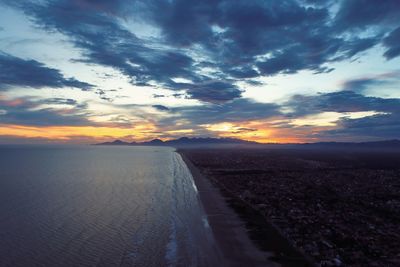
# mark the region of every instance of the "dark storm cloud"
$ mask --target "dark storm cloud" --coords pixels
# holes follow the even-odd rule
[[[360,78],[358,79],[354,79],[346,81],[343,85],[343,89],[346,90],[358,92],[361,92],[365,90],[371,86],[378,86],[387,83],[387,81],[376,78]]]
[[[346,118],[342,118],[337,121],[338,129],[321,132],[318,137],[322,138],[333,139],[350,138],[355,136],[362,137],[367,139],[372,137],[377,138],[398,138],[398,134],[400,129],[400,99],[395,98],[389,99],[390,98],[369,97],[350,91],[342,91],[338,92],[321,94],[314,96],[309,96],[299,95],[295,96],[289,101],[288,106],[294,109],[290,116],[295,117],[312,114],[317,114],[321,112],[341,112],[339,113],[351,112],[374,111],[380,113],[375,115],[356,119]]]
[[[345,41],[341,39],[328,37],[327,35],[325,40],[323,36],[309,36],[304,38],[302,42],[281,51],[277,49],[278,52],[273,52],[271,58],[260,62],[257,65],[261,73],[267,75],[274,75],[278,73],[284,73],[288,74],[297,72],[306,69],[315,71],[316,73],[329,72],[333,70],[325,65],[330,62],[348,59],[354,56],[360,52],[364,51],[372,47],[378,43],[379,38],[355,38]]]
[[[176,120],[180,120],[182,119],[190,121],[192,125],[206,124],[210,124],[224,122],[239,122],[251,120],[264,119],[280,115],[279,106],[275,104],[263,103],[256,102],[245,98],[240,98],[220,104],[210,104],[199,106],[190,106],[174,108],[170,108],[170,112],[178,114],[178,118],[167,118],[160,121],[166,125],[170,125]]]
[[[383,44],[384,46],[388,48],[388,49],[384,54],[384,55],[387,59],[391,59],[400,55],[400,27],[398,27],[398,28],[394,30],[384,39]]]
[[[174,83],[174,87],[186,90],[187,94],[186,98],[191,98],[200,100],[205,102],[214,103],[219,103],[228,101],[237,98],[241,96],[241,90],[235,85],[230,82],[226,81],[208,80],[209,81],[194,83],[196,84],[182,83]]]
[[[260,76],[260,72],[254,67],[252,65],[248,64],[248,65],[237,66],[233,67],[219,66],[219,67],[223,72],[232,77],[238,79],[248,78],[252,78]]]
[[[396,31],[394,29],[400,25],[399,19],[400,15],[400,1],[396,0],[375,1],[363,0],[353,0],[351,1],[342,1],[339,10],[336,15],[333,22],[336,31],[341,32],[350,32],[355,35],[355,31],[370,30],[368,33],[375,32],[376,36],[379,36],[387,34],[392,30],[394,30],[383,40],[383,45],[388,48],[384,55],[387,59],[391,59],[400,55],[399,48],[400,31],[398,27]]]
[[[10,110],[6,110],[7,113],[3,115],[0,115],[0,123],[11,124],[25,125],[34,126],[57,126],[86,125],[90,125],[86,119],[86,118],[74,115],[62,115],[56,112],[52,109],[29,110],[19,109],[14,109]]]
[[[400,99],[395,98],[389,99],[391,98],[368,97],[361,94],[350,91],[341,91],[337,92],[315,95],[314,96],[298,95],[293,96],[290,101],[285,104],[293,110],[292,116],[299,116],[319,113],[322,112],[351,112],[372,111],[394,113],[400,113]]]
[[[362,29],[367,27],[371,25],[383,23],[388,24],[399,24],[400,8],[400,1],[396,0],[373,1],[367,0],[352,0],[350,1],[342,1],[338,12],[336,15],[335,20],[337,27],[342,30],[346,30],[350,28],[355,28]]]
[[[217,68],[221,70],[225,75],[238,79],[255,77],[261,75],[274,75],[280,73],[293,73],[305,69],[315,70],[317,73],[332,70],[323,64],[338,60],[348,59],[372,47],[380,41],[381,35],[365,38],[356,37],[350,38],[336,34],[336,25],[332,25],[328,10],[322,5],[304,6],[295,1],[183,1],[177,1],[157,3],[150,6],[150,16],[145,18],[161,28],[164,36],[168,42],[176,46],[186,47],[195,44],[199,44],[208,49]],[[255,57],[267,54],[271,54],[265,59],[260,60]]]
[[[0,124],[12,124],[32,126],[69,126],[90,125],[94,124],[87,120],[86,116],[82,111],[81,107],[74,102],[73,100],[57,98],[53,99],[45,99],[36,101],[32,101],[24,98],[17,98],[19,99],[9,100],[0,99],[0,105],[2,112],[0,115]],[[43,104],[62,104],[75,105],[67,110],[63,110],[51,108],[44,108],[40,106]]]
[[[73,106],[78,105],[77,101],[73,99],[67,98],[51,98],[47,99],[44,99],[40,100],[40,103],[47,104],[65,105],[69,105]]]
[[[321,132],[315,137],[323,138],[331,140],[354,140],[355,135],[359,141],[366,140],[376,139],[380,140],[385,139],[398,139],[400,130],[400,113],[393,113],[391,114],[385,114],[377,115],[356,119],[342,118],[338,123],[339,128],[338,129]]]
[[[285,0],[273,0],[269,1],[187,0],[165,1],[161,0],[99,1],[89,0],[17,1],[3,0],[2,2],[21,9],[38,25],[50,31],[56,30],[68,36],[75,46],[81,49],[83,56],[80,61],[113,67],[128,76],[135,85],[154,85],[173,90],[182,90],[182,84],[173,83],[173,78],[184,78],[192,81],[197,86],[184,85],[189,97],[212,103],[227,101],[241,97],[240,89],[234,84],[238,80],[282,73],[295,73],[301,70],[309,70],[319,73],[332,71],[331,62],[349,59],[381,42],[382,37],[388,34],[382,25],[393,25],[397,23],[395,19],[398,13],[398,0],[388,0],[383,2],[358,0],[340,2],[339,11],[333,19],[329,11],[332,1],[307,0],[303,1]],[[154,39],[143,40],[121,24],[121,20],[130,19],[143,22],[159,29],[161,36]],[[388,49],[384,56],[391,58],[397,56],[397,31],[385,38],[384,44]],[[365,37],[356,34],[348,35],[350,30],[362,28],[366,25],[374,25],[379,29]],[[188,50],[204,53],[200,63]],[[213,69],[214,73],[204,74],[201,70],[205,65]],[[216,83],[217,78],[223,82]]]
[[[206,77],[198,76],[193,69],[193,59],[189,56],[174,49],[156,49],[152,43],[147,43],[140,39],[133,33],[122,27],[116,17],[111,15],[107,12],[103,12],[103,8],[99,9],[98,5],[90,4],[94,1],[73,1],[62,0],[40,3],[25,1],[11,4],[20,8],[27,14],[31,16],[37,24],[50,31],[56,30],[68,36],[76,47],[81,48],[84,56],[80,61],[108,66],[119,70],[130,78],[132,83],[138,85],[148,85],[152,80],[169,89],[175,89],[170,86],[173,77],[181,77],[196,81],[207,81]]]
[[[73,78],[66,78],[61,74],[59,70],[47,67],[43,64],[34,60],[27,60],[3,53],[0,50],[0,90],[8,89],[11,86],[24,86],[36,88],[47,87],[59,88],[64,87],[74,87],[83,90],[90,90],[93,86],[87,83],[79,81]]]
[[[169,108],[165,106],[161,105],[153,105],[151,106],[157,110],[162,111],[169,111]]]
[[[368,49],[374,46],[380,41],[381,37],[379,34],[378,36],[367,38],[354,38],[349,40],[344,44],[340,50],[341,52],[341,58],[339,57],[334,60],[341,59],[342,59],[351,58],[359,53]]]
[[[387,37],[383,39],[383,44],[387,49],[384,55],[387,59],[391,59],[400,55],[400,49],[399,45],[400,35],[399,21],[400,13],[400,1],[396,0],[375,1],[363,0],[354,0],[350,1],[342,1],[340,8],[334,20],[335,30],[344,32],[352,30],[354,35],[354,30],[358,31],[363,30],[373,29],[377,37],[378,36],[390,33]],[[389,32],[391,28],[393,31]]]
[[[387,86],[393,87],[397,86],[400,81],[400,71],[395,71],[384,73],[377,75],[367,76],[359,78],[352,79],[345,81],[342,85],[342,90],[348,91],[352,91],[358,93],[362,93],[369,89],[373,89],[377,91],[382,88],[389,87]]]
[[[255,86],[261,86],[266,84],[266,83],[261,81],[249,79],[250,80],[246,80],[245,82],[250,85]]]
[[[148,11],[144,19],[149,19],[157,25],[162,27],[164,35],[167,41],[175,45],[182,46],[188,46],[194,43],[199,43],[205,40],[211,41],[213,34],[210,24],[214,23],[219,15],[218,1],[213,0],[193,1],[184,1],[180,0],[176,1],[155,1],[145,1],[145,7]]]

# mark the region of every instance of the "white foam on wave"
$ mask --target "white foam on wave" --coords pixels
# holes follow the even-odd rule
[[[210,228],[210,225],[208,219],[206,215],[205,215],[201,217],[203,218],[202,219],[204,227],[208,229]]]
[[[193,177],[191,177],[191,179],[192,185],[196,193],[197,194],[198,194],[198,190],[196,185],[193,179]]]
[[[189,169],[185,163],[184,162],[182,158],[179,154],[175,152],[177,156],[178,157],[179,157],[181,162],[183,162],[182,167],[183,167],[185,172],[190,179],[192,186],[196,193],[197,195],[198,193],[198,189],[194,181],[194,179]]]

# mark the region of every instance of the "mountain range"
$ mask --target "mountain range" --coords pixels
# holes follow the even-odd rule
[[[139,146],[192,146],[215,145],[235,145],[244,144],[248,145],[253,144],[261,144],[256,142],[232,138],[197,138],[181,137],[181,138],[164,141],[158,139],[154,139],[150,141],[142,142],[128,142],[117,140],[110,142],[99,143],[94,145],[118,145]]]
[[[142,142],[128,142],[117,140],[110,142],[106,142],[95,144],[96,145],[133,146],[170,146],[174,147],[195,146],[204,146],[227,145],[243,145],[264,146],[283,147],[285,146],[289,148],[299,147],[306,148],[354,148],[400,148],[400,140],[389,140],[369,142],[320,142],[312,143],[290,144],[276,144],[272,143],[268,144],[264,144],[256,142],[232,138],[214,138],[208,137],[204,138],[200,137],[196,138],[182,137],[181,138],[164,141],[158,139],[154,139],[150,141]]]

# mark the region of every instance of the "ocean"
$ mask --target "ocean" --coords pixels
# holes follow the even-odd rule
[[[178,266],[214,266],[221,256],[215,242],[191,174],[179,154],[169,147],[85,146],[31,146],[0,146],[0,266]]]

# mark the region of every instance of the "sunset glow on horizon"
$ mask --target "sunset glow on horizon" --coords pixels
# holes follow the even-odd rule
[[[67,143],[93,143],[109,141],[116,139],[128,142],[138,142],[149,141],[156,138],[164,141],[173,139],[172,137],[168,138],[158,136],[158,134],[152,131],[152,127],[141,126],[134,128],[127,128],[95,126],[32,126],[10,125],[0,125],[0,135],[5,137],[30,139],[34,142]],[[262,143],[299,143],[312,141],[312,139],[304,139],[289,137],[290,133],[281,131],[278,133],[270,129],[246,130],[242,130],[237,126],[225,129],[217,129],[213,127],[220,127],[220,125],[204,128],[212,132],[216,132],[216,136],[223,138],[235,138]],[[170,131],[163,132],[162,135],[168,134],[182,136],[192,136],[194,132],[191,128],[186,130]]]

